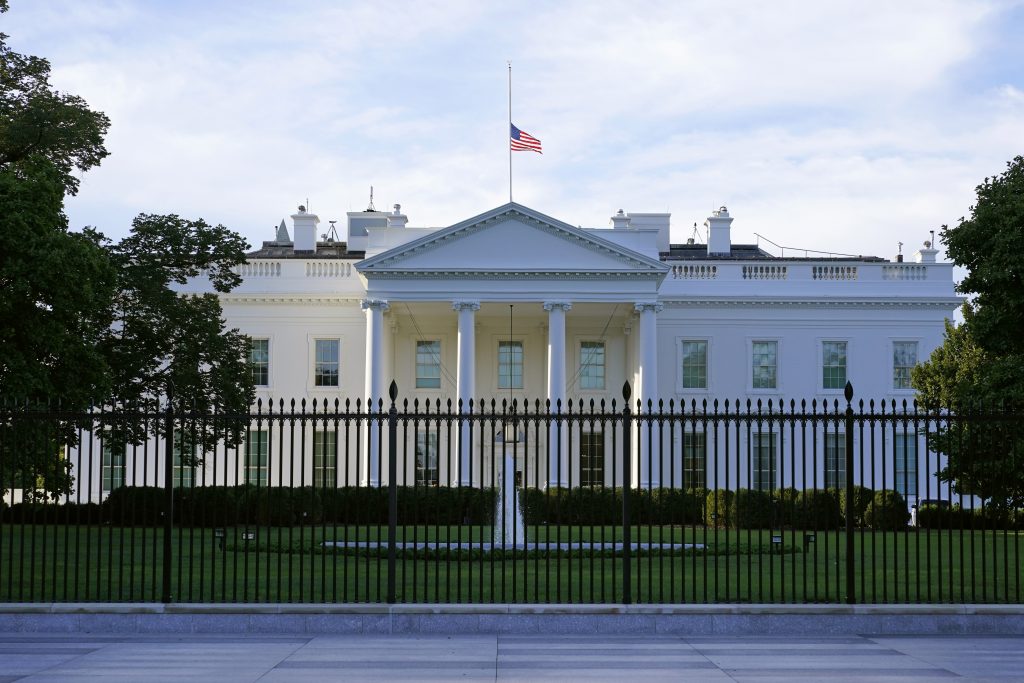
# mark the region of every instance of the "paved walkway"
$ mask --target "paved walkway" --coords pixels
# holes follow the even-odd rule
[[[1024,681],[1024,636],[752,637],[496,636],[350,636],[198,635],[0,634],[0,683],[59,681],[187,681],[191,682],[436,681],[751,681],[760,683],[806,681],[850,682],[873,681]]]

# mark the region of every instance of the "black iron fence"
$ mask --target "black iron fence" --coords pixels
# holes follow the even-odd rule
[[[197,414],[173,402],[150,410],[97,410],[82,414],[7,405],[0,413],[0,601],[591,603],[1021,602],[1023,513],[970,495],[970,485],[939,481],[947,462],[939,447],[989,431],[1004,458],[1018,462],[1017,443],[1024,417],[1016,414],[953,415],[890,402],[843,401],[633,403],[625,386],[622,402],[472,402],[464,411],[450,403],[397,400],[394,384],[388,401],[273,402],[245,415]]]

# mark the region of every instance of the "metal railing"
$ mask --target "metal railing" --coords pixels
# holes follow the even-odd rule
[[[0,601],[579,603],[930,603],[1021,602],[1021,513],[992,507],[937,478],[946,458],[932,450],[934,438],[959,425],[1001,424],[1010,435],[1024,425],[1024,416],[1004,413],[960,416],[889,402],[842,401],[633,403],[626,386],[623,402],[472,402],[463,409],[450,403],[398,400],[394,384],[388,401],[275,402],[243,415],[199,414],[173,403],[149,410],[96,410],[81,414],[8,405],[0,411]],[[64,467],[71,473],[70,485],[48,496]],[[1005,458],[1017,458],[1015,442],[1007,436]]]

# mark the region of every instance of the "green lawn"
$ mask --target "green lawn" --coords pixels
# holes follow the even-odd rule
[[[373,526],[250,527],[256,538],[246,541],[243,527],[228,528],[224,548],[212,529],[175,529],[172,538],[172,590],[176,601],[223,602],[385,602],[388,566],[385,554],[377,551],[322,551],[322,540],[385,542],[388,528]],[[782,531],[782,545],[772,543],[772,532],[641,526],[630,530],[634,542],[705,544],[703,551],[641,553],[630,561],[633,602],[843,602],[845,598],[845,533],[817,532],[813,543],[805,544],[804,531]],[[161,594],[163,533],[162,529],[35,525],[0,527],[0,601],[158,601]],[[1022,602],[1024,540],[1019,532],[921,531],[877,532],[855,531],[855,587],[858,602]],[[401,554],[395,565],[398,602],[620,602],[623,598],[624,559],[587,550],[557,553],[411,553]],[[491,527],[471,526],[451,527],[399,527],[398,540],[445,543],[490,541]],[[621,541],[622,527],[530,527],[529,540],[537,542],[596,541]]]

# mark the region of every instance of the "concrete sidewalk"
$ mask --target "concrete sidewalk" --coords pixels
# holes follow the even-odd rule
[[[216,683],[334,681],[744,681],[828,681],[834,683],[849,681],[1019,681],[1024,680],[1024,637],[1012,636],[677,637],[604,635],[576,636],[466,635],[455,636],[277,635],[133,635],[0,633],[0,683],[97,680],[112,681],[210,681]]]

